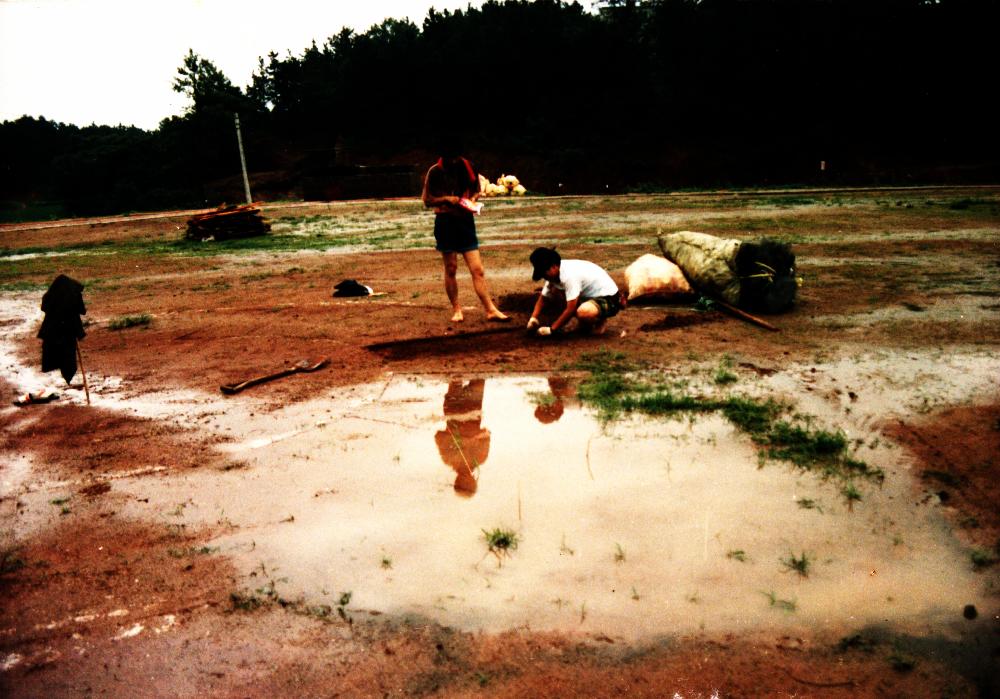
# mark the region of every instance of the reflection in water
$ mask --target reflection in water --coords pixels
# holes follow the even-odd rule
[[[571,404],[575,398],[573,389],[568,380],[563,377],[553,376],[548,378],[548,384],[553,398],[552,402],[547,401],[539,404],[536,408],[534,414],[537,420],[545,424],[550,424],[559,420],[563,414],[566,402]]]
[[[477,491],[477,469],[488,457],[490,445],[490,432],[481,426],[483,398],[485,379],[475,379],[465,383],[460,380],[451,381],[444,399],[443,411],[447,427],[435,434],[435,441],[443,461],[456,471],[454,487],[456,493],[470,498]]]

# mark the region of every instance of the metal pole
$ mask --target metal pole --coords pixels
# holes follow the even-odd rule
[[[247,205],[252,204],[252,200],[249,183],[245,158],[241,135],[239,116],[237,112],[235,115],[235,124],[241,163],[243,180]]]

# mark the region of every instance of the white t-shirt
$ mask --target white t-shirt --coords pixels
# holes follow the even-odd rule
[[[560,264],[559,282],[553,283],[546,281],[541,292],[543,296],[550,296],[553,288],[564,291],[567,302],[579,298],[581,302],[590,299],[617,294],[618,288],[615,282],[606,271],[596,264],[585,260],[563,259]]]

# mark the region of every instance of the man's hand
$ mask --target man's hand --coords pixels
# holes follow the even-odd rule
[[[526,328],[529,331],[536,329],[540,326],[540,321],[535,317],[531,317],[528,322]]]
[[[547,326],[543,326],[538,328],[537,334],[540,336],[547,337],[552,335],[552,331],[551,327]]]

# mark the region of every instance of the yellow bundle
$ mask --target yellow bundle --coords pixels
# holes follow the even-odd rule
[[[515,175],[502,174],[496,181],[496,183],[491,183],[484,177],[480,175],[480,189],[482,194],[486,196],[522,196],[527,193],[527,189],[523,186]]]

